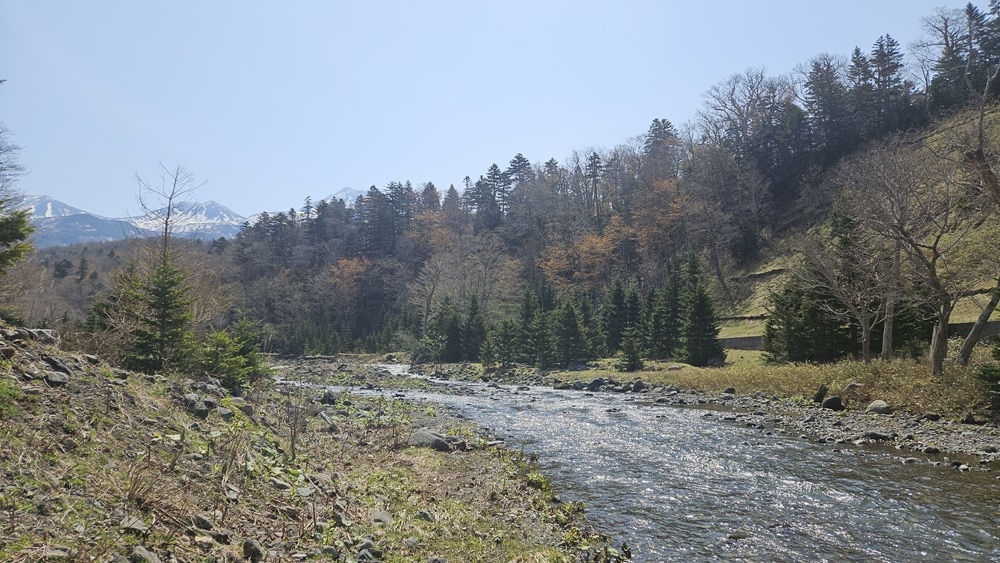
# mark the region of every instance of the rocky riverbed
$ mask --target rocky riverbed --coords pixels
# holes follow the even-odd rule
[[[762,392],[742,394],[731,388],[722,393],[707,393],[666,385],[647,383],[640,379],[587,378],[584,370],[574,382],[528,369],[496,370],[486,375],[475,366],[464,364],[437,366],[410,366],[409,371],[432,379],[416,378],[397,375],[382,366],[359,366],[322,359],[298,360],[291,370],[312,380],[373,387],[432,389],[447,392],[460,392],[458,388],[433,384],[433,380],[478,382],[486,384],[522,387],[552,387],[583,393],[618,393],[654,407],[704,408],[706,417],[759,429],[765,434],[784,433],[836,447],[871,444],[898,450],[901,462],[949,465],[959,470],[990,470],[1000,458],[1000,428],[995,424],[971,417],[961,420],[948,419],[934,412],[912,413],[878,400],[860,404],[850,398],[852,390],[849,385],[844,395],[803,398],[774,397]]]

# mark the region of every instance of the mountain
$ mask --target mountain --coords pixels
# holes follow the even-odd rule
[[[325,198],[328,201],[332,201],[338,199],[342,199],[345,203],[347,207],[352,207],[357,197],[365,195],[368,191],[349,187],[344,187]]]
[[[19,208],[28,210],[31,218],[33,219],[64,217],[89,213],[43,195],[25,195]],[[98,218],[105,218],[92,214],[88,214]]]
[[[35,229],[32,239],[36,247],[41,248],[81,243],[105,242],[134,237],[151,236],[149,232],[139,228],[127,221],[105,218],[68,205],[44,195],[25,195],[19,208],[29,210],[29,219]]]
[[[221,237],[231,238],[238,234],[241,227],[248,219],[213,201],[202,203],[182,202],[175,205],[171,219],[174,234],[178,236],[211,240]],[[142,217],[123,219],[141,228],[156,232],[162,229],[162,223],[166,208],[148,213]]]
[[[32,239],[36,247],[41,248],[82,243],[100,242],[157,236],[161,229],[163,209],[137,218],[107,218],[73,207],[44,195],[25,195],[19,208],[29,210],[29,218],[35,229]],[[218,203],[210,201],[205,203],[178,203],[171,218],[175,236],[212,240],[222,237],[232,238],[237,234],[246,219]]]

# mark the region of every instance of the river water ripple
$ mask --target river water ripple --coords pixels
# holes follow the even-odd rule
[[[992,472],[963,473],[930,463],[903,465],[901,452],[871,447],[847,447],[839,450],[782,434],[765,435],[763,431],[721,421],[704,409],[653,406],[633,396],[587,393],[537,388],[526,391],[455,383],[464,394],[406,392],[406,397],[453,406],[476,423],[507,439],[508,446],[536,453],[562,499],[586,502],[590,521],[617,541],[628,542],[637,561],[716,560],[775,561],[885,561],[1000,560],[1000,485]]]

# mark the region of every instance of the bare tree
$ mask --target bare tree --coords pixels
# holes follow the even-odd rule
[[[158,182],[153,182],[137,174],[135,177],[139,187],[138,199],[142,210],[149,216],[153,217],[159,227],[160,235],[160,262],[165,262],[169,259],[170,239],[173,229],[173,216],[178,205],[206,182],[198,182],[193,174],[181,166],[169,169],[161,161],[159,165],[163,172]]]
[[[971,198],[958,178],[958,169],[946,160],[937,158],[922,144],[897,138],[885,142],[845,164],[840,171],[840,178],[846,189],[846,209],[870,231],[890,242],[898,244],[912,266],[914,275],[930,290],[936,314],[936,323],[932,335],[931,354],[932,372],[937,375],[943,374],[943,363],[947,353],[948,324],[956,302],[984,280],[982,254],[970,250],[972,240],[986,214],[976,198]]]
[[[861,355],[866,363],[871,361],[871,343],[874,328],[888,317],[887,304],[891,301],[885,297],[894,290],[892,247],[873,236],[864,237],[858,232],[845,234],[833,241],[816,237],[808,239],[802,250],[806,263],[802,276],[822,292],[832,297],[834,301],[824,301],[821,307],[838,318],[852,320],[861,328]]]

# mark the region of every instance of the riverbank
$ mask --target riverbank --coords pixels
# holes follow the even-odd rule
[[[108,367],[99,358],[61,351],[52,333],[0,327],[0,444],[0,561],[141,561],[145,562],[349,560],[360,561],[608,561],[621,557],[588,525],[581,505],[560,501],[530,460],[520,452],[506,447],[448,411],[387,397],[332,395],[310,388],[261,385],[234,397],[210,377],[192,378],[141,375]]]
[[[484,371],[472,364],[411,366],[413,373],[450,380],[476,382],[498,385],[555,387],[582,393],[620,393],[655,407],[698,407],[710,409],[705,415],[729,424],[740,424],[759,429],[764,433],[784,433],[836,447],[872,444],[896,449],[901,462],[949,465],[961,470],[991,470],[1000,458],[1000,429],[984,409],[954,408],[964,394],[977,392],[963,389],[942,400],[943,411],[934,410],[932,405],[915,407],[897,399],[902,393],[884,393],[860,372],[853,373],[859,381],[834,381],[824,399],[838,398],[826,404],[812,400],[822,383],[814,367],[805,366],[799,389],[812,389],[809,395],[783,396],[760,390],[768,384],[761,376],[753,380],[756,389],[739,391],[736,384],[748,385],[746,380],[718,379],[721,372],[671,364],[662,369],[625,374],[599,369],[543,373],[529,368]],[[330,370],[330,359],[300,360],[295,369],[296,373],[333,384],[443,390],[424,379],[398,376],[381,367],[368,367],[336,362],[338,369]],[[707,387],[728,386],[719,390],[691,389],[672,382],[690,382],[695,379]],[[707,382],[706,370],[717,380]],[[780,374],[780,381],[788,380],[788,375]]]

